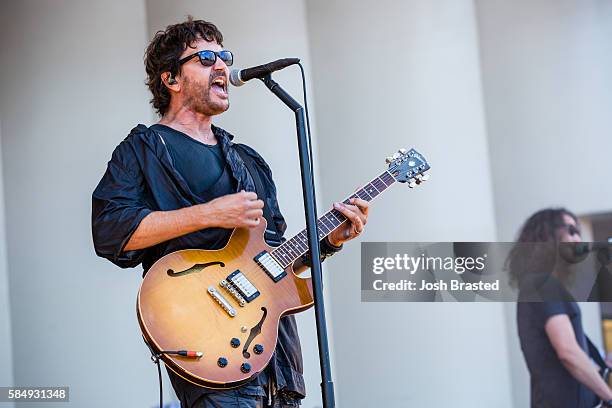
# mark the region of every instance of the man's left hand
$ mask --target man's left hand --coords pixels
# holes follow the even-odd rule
[[[344,223],[339,227],[330,233],[328,237],[329,243],[335,246],[339,246],[361,234],[367,222],[369,207],[369,203],[363,199],[357,198],[352,198],[348,201],[351,204],[337,203],[334,204],[334,209],[342,213],[349,221]]]

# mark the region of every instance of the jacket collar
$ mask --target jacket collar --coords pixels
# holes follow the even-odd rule
[[[197,204],[199,200],[191,190],[182,175],[178,172],[173,164],[165,141],[159,133],[139,123],[130,133],[141,133],[143,141],[159,160],[178,185],[188,197],[192,197],[192,204]],[[233,147],[232,141],[234,136],[222,128],[212,125],[212,130],[220,145],[225,159],[230,168],[232,177],[237,181],[237,190],[255,191],[254,182],[248,173],[242,159],[238,153]]]
[[[213,133],[218,139],[222,138],[226,138],[230,141],[233,141],[234,137],[232,134],[221,128],[211,124],[211,128],[213,132]]]

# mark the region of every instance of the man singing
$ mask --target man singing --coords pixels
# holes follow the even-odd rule
[[[233,62],[233,54],[223,48],[221,32],[211,23],[189,17],[188,21],[170,26],[156,34],[146,50],[145,59],[148,86],[153,96],[151,101],[161,118],[158,123],[150,127],[139,125],[115,149],[104,175],[93,194],[92,227],[96,253],[123,268],[132,267],[142,263],[145,273],[155,261],[168,253],[187,248],[219,249],[227,243],[233,228],[251,228],[257,226],[265,214],[268,224],[265,237],[269,244],[278,245],[287,226],[277,204],[276,190],[269,167],[260,155],[250,147],[234,144],[232,134],[212,124],[212,117],[229,109],[228,86],[229,67]],[[218,391],[197,386],[167,370],[182,407],[297,407],[305,394],[300,344],[294,317],[288,316],[281,319],[276,350],[267,368],[249,384],[233,390]],[[333,206],[349,219],[320,243],[322,256],[328,256],[339,250],[343,243],[354,238],[362,232],[368,216],[368,202],[354,198],[348,206],[338,202]],[[260,192],[244,161],[250,161],[263,185]]]

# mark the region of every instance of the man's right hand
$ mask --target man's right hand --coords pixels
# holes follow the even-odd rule
[[[260,224],[263,213],[264,202],[257,198],[256,193],[242,191],[238,193],[226,195],[215,199],[207,203],[199,205],[202,212],[203,221],[207,227],[238,228],[243,227],[252,228]]]
[[[245,227],[252,228],[260,224],[263,213],[264,201],[257,199],[255,192],[241,192],[224,196],[206,203],[169,211],[155,211],[149,214],[142,220],[123,250],[124,251],[143,249],[174,238],[203,229],[216,227],[227,228],[234,228]]]

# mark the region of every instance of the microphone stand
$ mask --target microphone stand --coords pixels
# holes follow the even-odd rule
[[[331,372],[328,341],[322,285],[322,277],[318,233],[316,203],[314,189],[314,177],[312,173],[307,141],[304,114],[304,108],[272,79],[270,74],[258,79],[260,79],[270,91],[274,94],[295,113],[297,135],[305,213],[312,274],[312,283],[320,365],[322,381],[321,385],[323,405],[324,408],[335,408],[333,383],[331,377]]]

